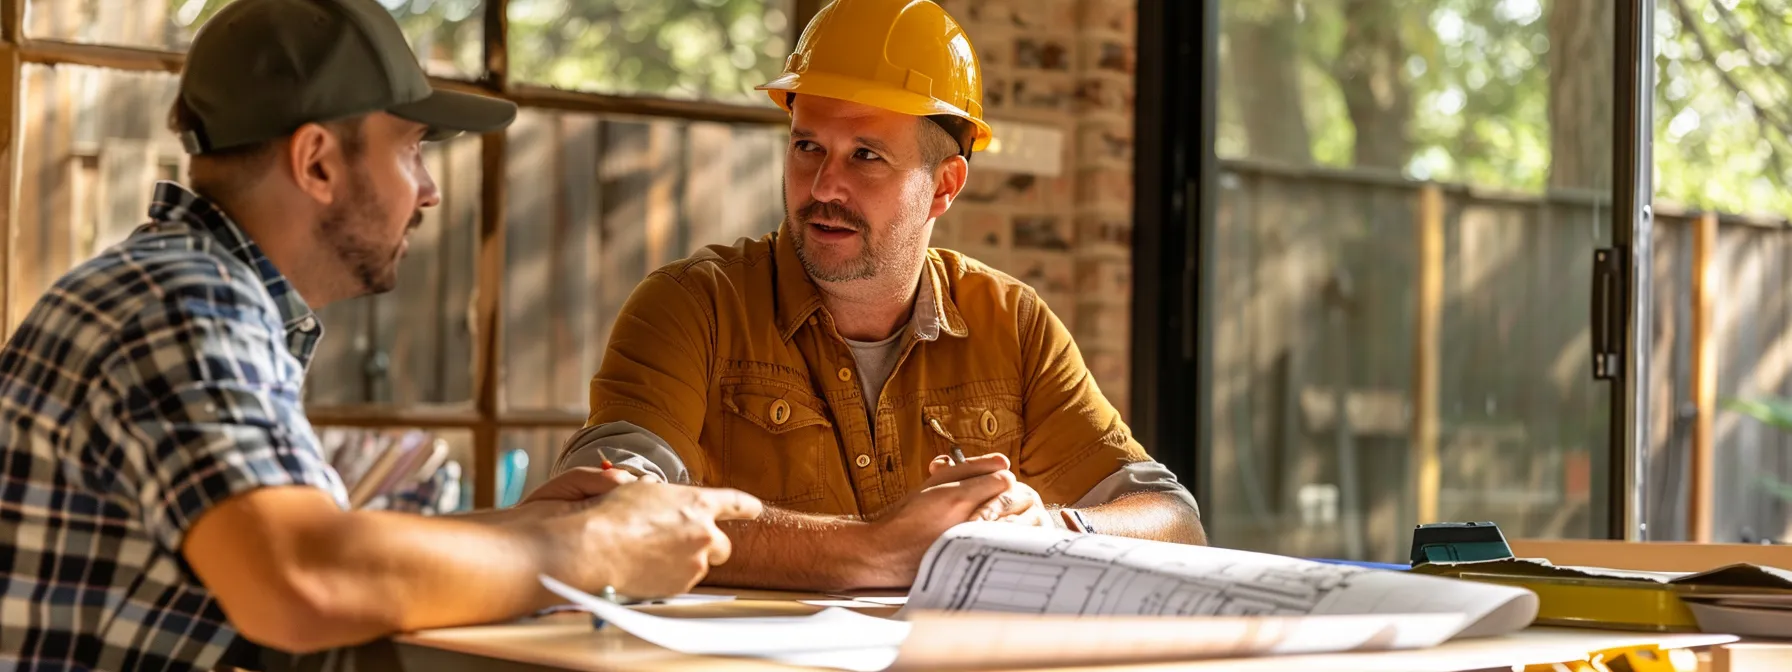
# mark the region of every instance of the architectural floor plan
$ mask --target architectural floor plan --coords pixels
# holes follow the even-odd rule
[[[1476,620],[1509,605],[1520,592],[1499,586],[1396,571],[1374,570],[1229,549],[1175,544],[996,523],[968,523],[952,529],[935,544],[924,558],[906,608],[912,610],[1001,612],[1021,614],[1195,616],[1289,616],[1314,615],[1457,613]]]

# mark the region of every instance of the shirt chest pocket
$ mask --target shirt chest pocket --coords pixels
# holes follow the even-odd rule
[[[832,423],[822,410],[822,403],[812,395],[775,386],[750,383],[723,385],[722,400],[726,411],[723,424],[725,482],[720,484],[742,490],[772,504],[784,505],[799,504],[823,499],[825,492],[826,459],[839,453]]]
[[[1011,463],[1018,464],[1020,446],[1025,430],[1018,396],[1002,395],[990,395],[940,403],[932,403],[923,407],[923,431],[929,445],[936,446],[938,454],[949,454],[952,445],[957,444],[967,457],[1000,452],[1007,456]]]

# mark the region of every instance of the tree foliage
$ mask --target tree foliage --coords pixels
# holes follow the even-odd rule
[[[678,98],[752,102],[763,99],[751,88],[776,76],[788,52],[790,25],[788,0],[511,0],[507,10],[509,67],[513,81],[614,94],[643,94]],[[416,50],[439,73],[474,77],[483,72],[483,3],[479,0],[379,0],[400,22]],[[196,28],[231,0],[169,0],[174,45],[184,44]]]
[[[1554,15],[1594,4],[1578,0],[1226,0],[1223,11],[1220,155],[1349,167],[1377,167],[1363,158],[1363,142],[1404,148],[1394,167],[1409,176],[1539,193],[1554,184],[1609,190],[1610,142],[1564,147],[1585,154],[1573,162],[1586,179],[1551,178],[1563,165],[1552,148],[1552,125],[1573,124],[1567,138],[1610,133],[1609,109],[1578,115],[1589,104],[1610,105],[1610,76],[1551,79],[1552,50],[1569,50],[1555,61],[1580,67],[1587,54],[1611,54],[1616,33],[1609,17]],[[1658,199],[1730,211],[1792,216],[1792,176],[1785,157],[1792,151],[1792,82],[1786,61],[1792,42],[1787,0],[1663,0],[1656,16],[1655,167]],[[1403,90],[1405,105],[1384,107],[1369,116],[1348,101],[1366,94],[1397,102]],[[1272,138],[1307,138],[1306,152],[1273,145]],[[1395,69],[1352,66],[1367,60],[1399,64]],[[1274,72],[1292,62],[1297,72],[1277,78]],[[1260,89],[1280,82],[1292,83],[1272,93]],[[1591,82],[1595,96],[1576,95]],[[1379,123],[1400,114],[1403,124]]]
[[[1792,150],[1792,84],[1786,61],[1792,50],[1792,25],[1785,0],[1660,0],[1657,18],[1656,158],[1658,187],[1663,196],[1701,207],[1787,216],[1792,214],[1792,178],[1786,153]]]

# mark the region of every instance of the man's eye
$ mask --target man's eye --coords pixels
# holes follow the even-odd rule
[[[819,148],[813,142],[805,140],[798,140],[794,146],[798,151],[807,152],[815,151]]]
[[[858,158],[875,161],[881,160],[881,157],[874,152],[862,149],[857,152]]]

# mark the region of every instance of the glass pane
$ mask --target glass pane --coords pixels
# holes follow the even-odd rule
[[[790,50],[791,0],[511,0],[508,6],[509,50],[513,81],[610,94],[641,94],[675,98],[771,104],[764,94],[751,89],[777,76]]]
[[[23,68],[22,141],[18,224],[14,238],[12,324],[17,324],[48,285],[71,267],[121,239],[146,220],[154,180],[184,180],[186,156],[165,127],[166,112],[174,97],[176,80],[172,75],[134,73],[74,66],[46,67],[28,64]],[[333,304],[318,311],[326,329],[305,388],[306,402],[313,405],[373,402],[405,404],[464,404],[471,401],[472,338],[468,319],[480,194],[480,142],[475,136],[429,146],[429,168],[443,190],[443,204],[426,212],[424,225],[414,234],[395,292]]]
[[[27,63],[22,70],[18,221],[13,233],[11,324],[18,324],[44,290],[70,268],[120,240],[147,219],[154,181],[184,174],[185,155],[164,124],[178,82],[173,75],[137,73],[73,66],[47,67]]]
[[[360,509],[396,511],[434,515],[472,510],[473,437],[468,430],[370,429],[322,427],[316,429],[327,459],[342,477],[353,506]]]
[[[1792,316],[1783,292],[1792,274],[1792,237],[1782,224],[1792,208],[1792,176],[1785,163],[1792,146],[1784,111],[1790,102],[1782,62],[1792,54],[1792,24],[1763,4],[1685,0],[1661,4],[1656,16],[1656,77],[1653,156],[1658,200],[1655,235],[1653,402],[1645,505],[1650,539],[1694,540],[1689,518],[1692,496],[1691,458],[1698,443],[1700,420],[1710,422],[1708,449],[1713,457],[1709,541],[1723,543],[1792,543],[1792,404],[1792,372],[1785,357]],[[1711,383],[1711,397],[1701,401],[1698,392],[1699,372]],[[1697,242],[1704,231],[1711,231],[1711,247]],[[1694,279],[1702,272],[1711,283],[1702,289]],[[1709,306],[1700,325],[1700,305]]]
[[[1586,537],[1604,535],[1604,466],[1610,454],[1609,386],[1592,378],[1588,313],[1592,250],[1610,244],[1612,103],[1609,90],[1615,29],[1612,3],[1541,0],[1330,3],[1228,0],[1222,6],[1219,142],[1221,199],[1216,217],[1212,405],[1215,501],[1203,502],[1209,532],[1227,545],[1289,554],[1405,561],[1415,523],[1494,520],[1509,538]]]
[[[231,0],[28,0],[25,27],[30,37],[178,51],[185,51],[198,27]],[[482,0],[379,0],[400,22],[409,41],[431,74],[472,79],[483,72]]]
[[[595,115],[525,110],[509,131],[507,221],[502,398],[508,408],[561,409],[581,414],[587,410],[588,384],[602,357],[612,320],[639,281],[651,271],[711,244],[730,244],[742,237],[756,237],[776,229],[781,217],[781,179],[786,130],[782,127],[600,117]]]
[[[474,340],[471,310],[475,287],[474,269],[481,205],[481,140],[476,136],[461,136],[447,142],[426,144],[425,161],[441,192],[441,204],[425,211],[423,224],[411,234],[408,254],[400,265],[398,286],[388,294],[366,296],[333,304],[317,311],[326,331],[307,379],[306,402],[312,406],[373,403],[406,406],[466,406],[471,404]]]

